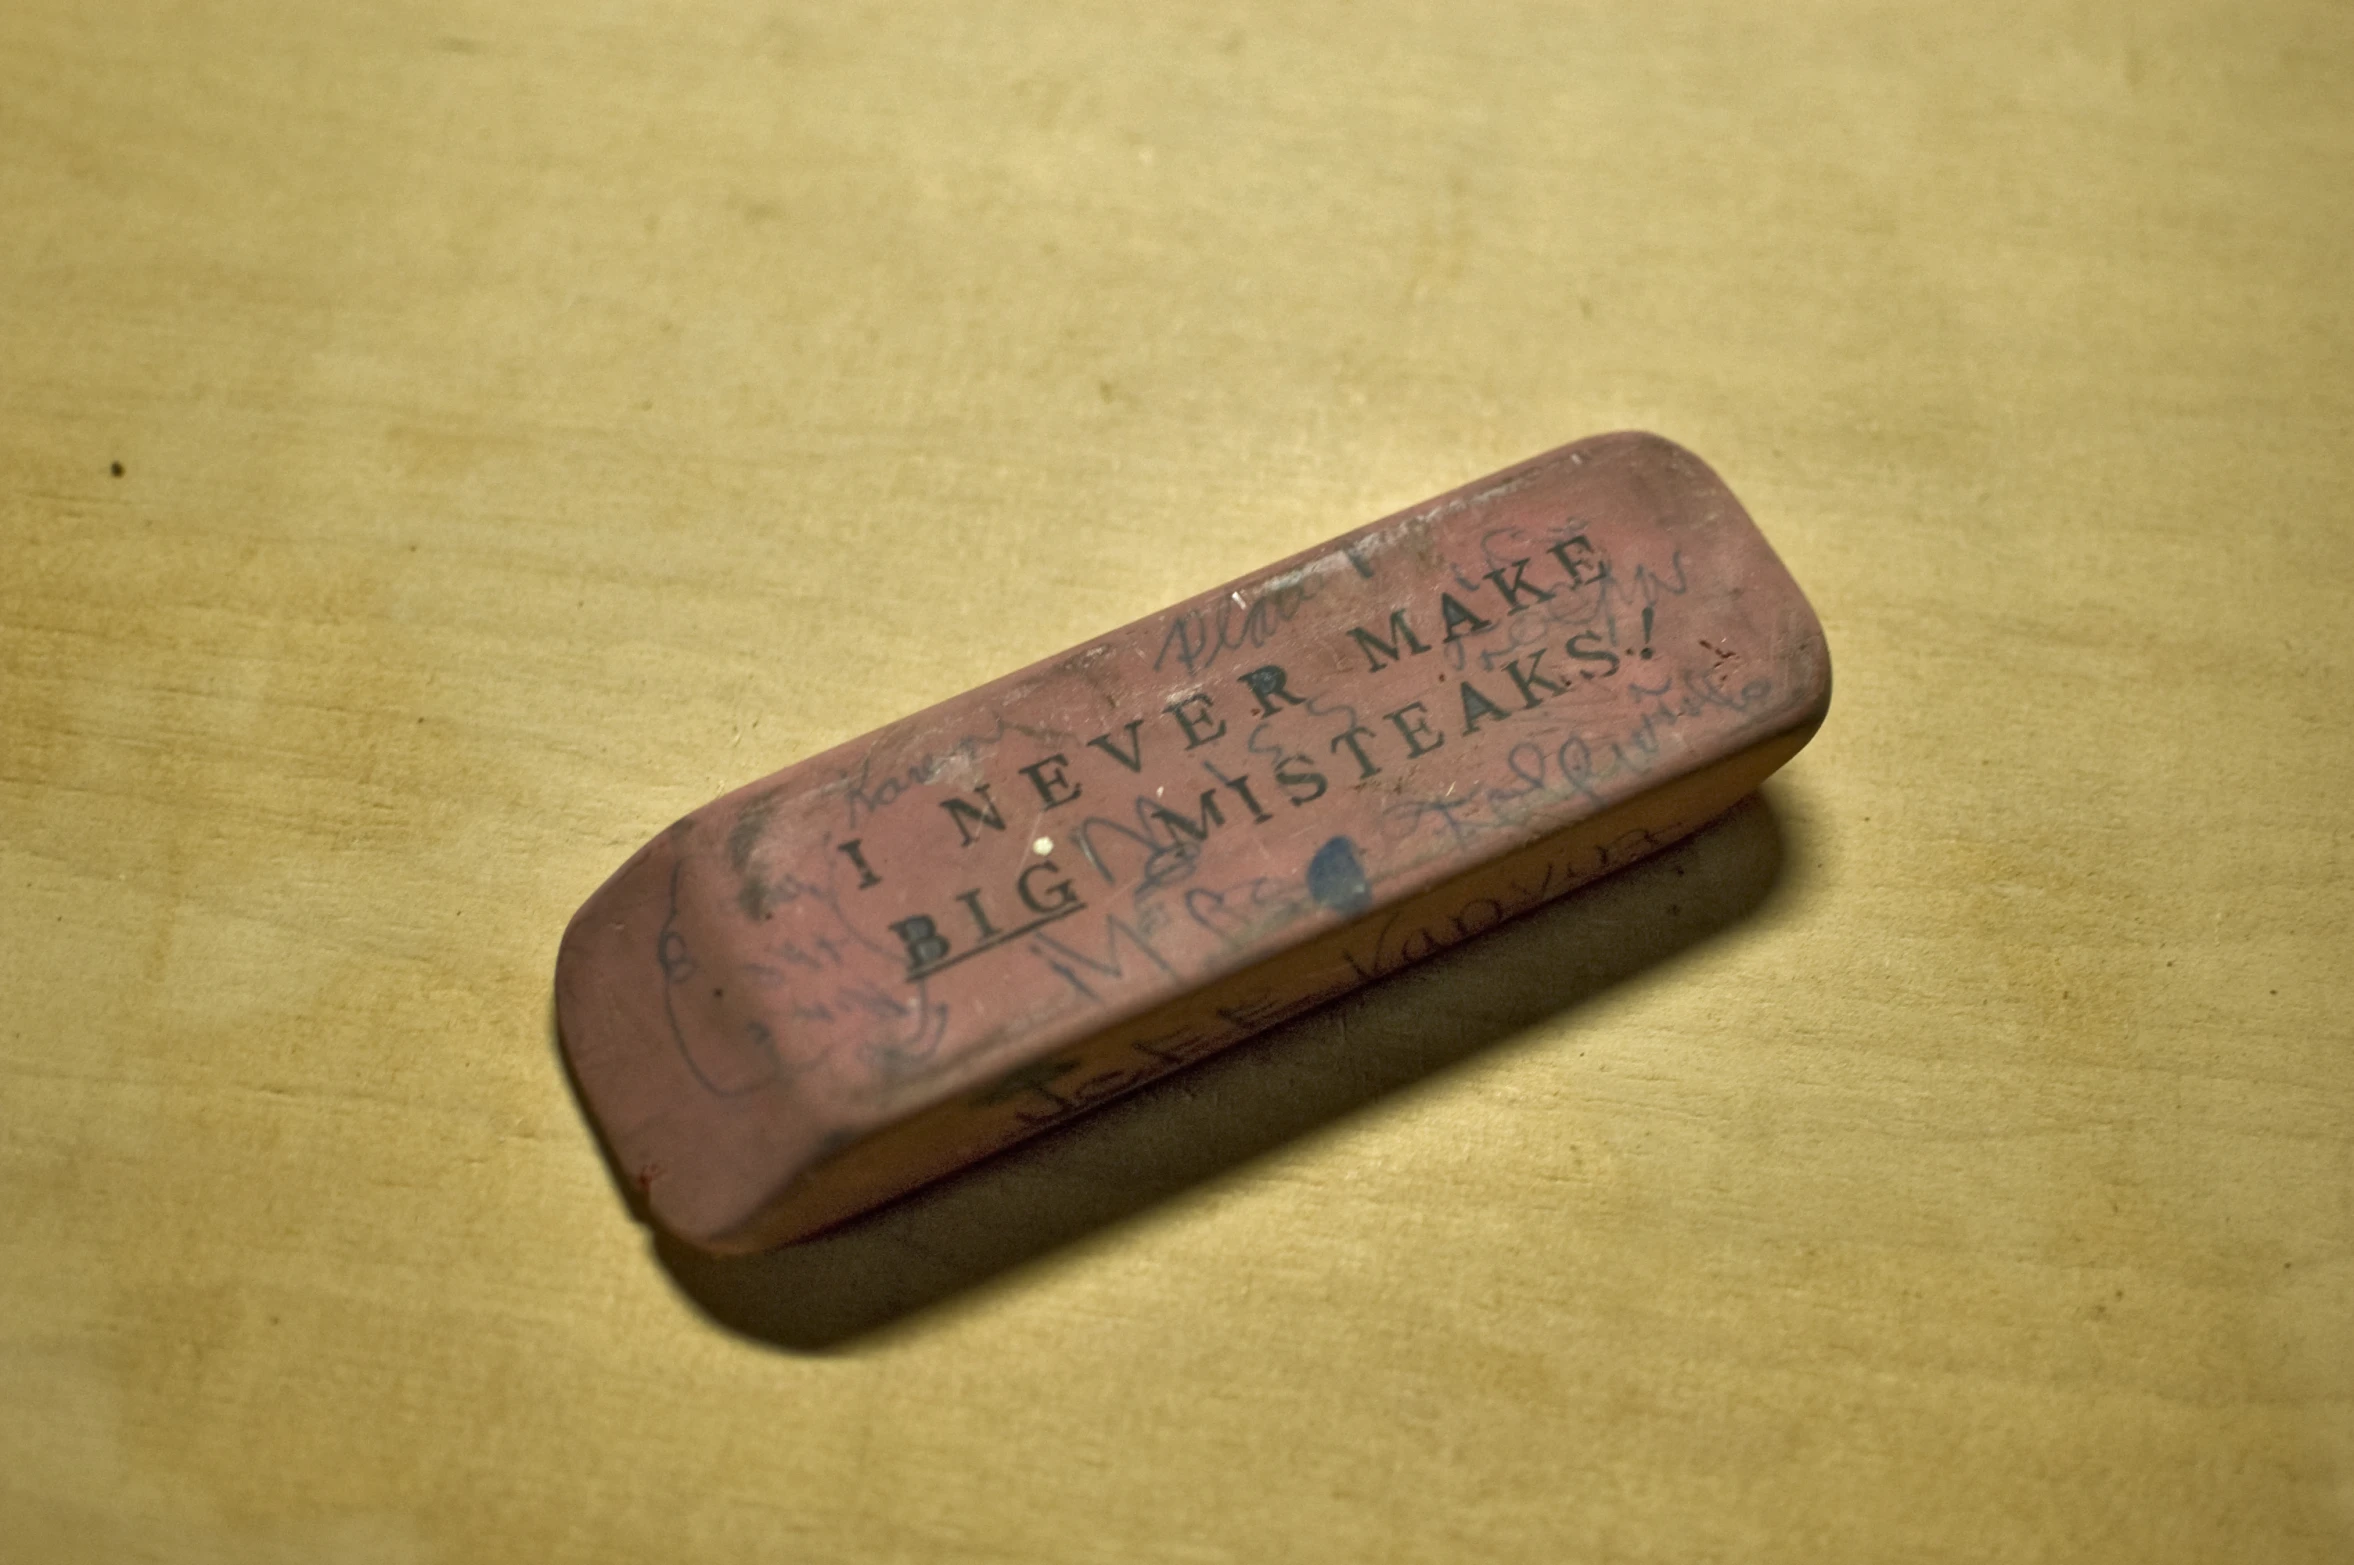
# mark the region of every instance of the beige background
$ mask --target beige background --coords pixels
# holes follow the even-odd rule
[[[0,31],[0,1536],[27,1561],[2354,1559],[2354,740],[2354,13],[2342,5],[1058,5],[12,4]],[[640,839],[711,795],[1272,558],[1576,436],[1635,425],[1687,442],[1741,493],[1822,612],[1838,672],[1831,724],[1758,801],[1682,851],[833,1240],[732,1269],[660,1255],[627,1219],[552,1055],[549,968],[569,911]]]

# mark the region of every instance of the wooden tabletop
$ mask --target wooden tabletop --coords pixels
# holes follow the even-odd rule
[[[2354,665],[2354,21],[2343,6],[1165,6],[16,4],[0,9],[0,1423],[0,1537],[39,1561],[780,1561],[2346,1560],[2354,1548],[2354,750],[2339,699]],[[1707,457],[1744,500],[1821,613],[1838,677],[1829,725],[1761,795],[1682,848],[825,1240],[725,1265],[659,1245],[629,1219],[554,1053],[549,974],[567,916],[641,840],[713,795],[1270,560],[1580,434],[1653,428]]]

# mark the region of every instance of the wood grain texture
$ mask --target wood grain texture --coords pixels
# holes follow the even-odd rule
[[[2354,1550],[2354,808],[2342,692],[2354,606],[2354,24],[2342,6],[1216,6],[119,5],[0,8],[0,1533],[38,1560],[2338,1560]],[[1358,523],[1581,433],[1664,431],[1722,472],[1819,608],[1841,671],[1831,724],[1757,803],[1666,857],[815,1246],[729,1267],[653,1250],[626,1217],[553,1055],[548,977],[566,915],[632,846],[714,794]]]

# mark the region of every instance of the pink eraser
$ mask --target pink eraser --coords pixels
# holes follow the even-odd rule
[[[629,859],[580,909],[562,940],[555,981],[562,1039],[579,1092],[618,1167],[662,1227],[706,1250],[748,1251],[812,1233],[1537,905],[1674,841],[1740,798],[1808,741],[1829,706],[1830,664],[1817,616],[1739,503],[1703,462],[1657,436],[1615,433],[1566,446],[1263,569],[738,789],[675,823]]]

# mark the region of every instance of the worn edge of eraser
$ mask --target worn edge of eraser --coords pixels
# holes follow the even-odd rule
[[[756,1250],[818,1231],[1656,851],[1728,807],[1807,743],[1828,710],[1831,666],[1814,612],[1732,494],[1697,457],[1655,436],[1621,433],[1574,443],[1374,523],[738,789],[657,835],[588,899],[565,934],[556,971],[560,1035],[575,1084],[619,1172],[654,1222],[691,1244],[723,1253]]]

